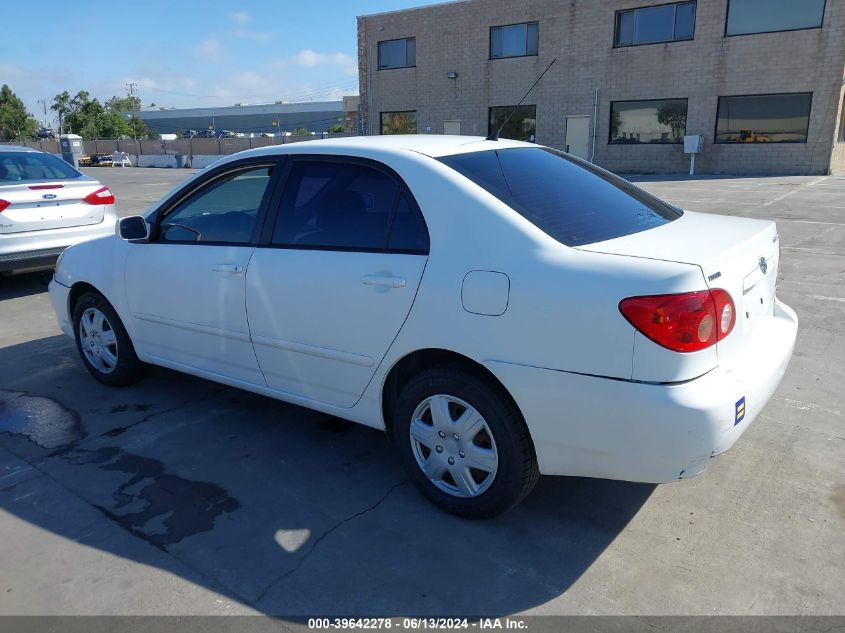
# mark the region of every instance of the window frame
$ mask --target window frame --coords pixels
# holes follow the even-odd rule
[[[820,29],[823,28],[826,14],[827,0],[824,0],[823,4],[820,24],[817,26],[792,28],[790,29],[782,29],[766,31],[759,31],[743,33],[729,34],[728,31],[728,24],[730,13],[730,8],[731,0],[728,0],[726,8],[723,37],[740,37],[754,35],[791,32]]]
[[[408,185],[394,170],[384,163],[373,159],[339,154],[288,154],[286,163],[280,171],[279,182],[269,203],[269,207],[275,210],[265,216],[257,247],[262,248],[335,252],[350,252],[419,255],[428,256],[430,251],[430,233],[424,215]],[[285,192],[291,184],[290,174],[294,164],[303,162],[308,163],[321,162],[370,167],[386,175],[397,186],[398,192],[394,199],[385,233],[383,248],[340,246],[326,246],[303,244],[273,244],[273,236],[278,222],[283,211],[282,204]],[[390,249],[389,245],[395,214],[401,195],[406,197],[411,210],[417,217],[425,233],[426,245],[425,249]]]
[[[523,104],[519,105],[513,105],[491,106],[488,107],[488,115],[487,119],[488,125],[488,137],[493,133],[492,122],[492,114],[494,109],[513,109],[527,107],[534,107],[534,113],[535,126],[534,131],[534,141],[520,141],[523,142],[531,142],[536,143],[537,131],[537,123],[538,119],[537,114],[537,104]],[[510,139],[514,141],[519,139]]]
[[[383,129],[383,115],[388,114],[406,114],[413,113],[415,116],[415,128],[416,126],[416,121],[418,110],[391,110],[389,111],[379,111],[379,136],[383,135],[390,136],[390,134],[384,134]],[[417,127],[417,131],[413,132],[413,134],[419,134]]]
[[[403,68],[416,68],[416,36],[409,36],[407,37],[393,38],[385,40],[381,40],[377,42],[377,71],[402,69]],[[381,45],[384,43],[388,43],[400,41],[407,41],[410,40],[414,40],[415,44],[414,64],[407,64],[407,43],[405,54],[406,65],[400,66],[382,66],[381,61]]]
[[[807,144],[809,141],[809,133],[810,121],[812,114],[813,98],[814,94],[811,90],[806,92],[761,93],[734,95],[719,95],[717,98],[717,108],[714,128],[713,143],[723,145],[742,145],[755,146],[777,144]],[[755,97],[795,96],[798,95],[809,95],[810,99],[804,140],[756,141],[724,141],[718,140],[719,114],[721,109],[722,99],[734,98]]]
[[[697,0],[676,0],[676,1],[628,8],[616,10],[614,14],[613,27],[613,49],[663,44],[694,41],[697,24]],[[648,42],[625,44],[617,44],[617,39],[619,14],[641,10],[669,6],[677,6],[684,4],[692,4],[695,8],[693,16],[692,36],[688,38],[674,39],[674,20],[673,23],[673,39],[654,42]]]
[[[525,57],[536,57],[539,55],[540,45],[540,37],[539,20],[530,20],[532,21],[490,26],[489,28],[488,51],[488,60],[511,59]],[[493,55],[493,29],[501,29],[514,26],[530,25],[532,24],[537,24],[537,53],[526,53],[519,55],[506,55],[495,57]],[[526,51],[527,49],[527,31],[526,33]]]
[[[268,212],[269,206],[279,185],[283,164],[287,159],[282,156],[265,155],[231,162],[214,169],[200,178],[187,183],[144,218],[151,224],[150,237],[146,240],[139,240],[134,243],[148,243],[176,245],[253,247],[257,246]],[[272,167],[273,172],[261,200],[250,240],[246,242],[216,241],[160,240],[160,225],[163,220],[190,197],[212,186],[220,180],[236,172],[252,170],[263,166]]]
[[[609,103],[608,124],[608,138],[607,145],[616,146],[646,146],[669,145],[679,145],[683,144],[683,137],[680,141],[675,141],[656,143],[644,143],[640,142],[632,143],[613,142],[612,137],[612,127],[613,105],[619,103],[639,103],[659,101],[679,101],[684,100],[687,104],[687,113],[688,115],[689,97],[674,97],[671,98],[637,99],[611,100]],[[686,124],[685,122],[684,135],[686,135]]]

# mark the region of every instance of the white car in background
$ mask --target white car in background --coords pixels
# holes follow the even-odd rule
[[[75,339],[86,368],[102,383],[125,386],[138,378],[142,362],[157,364],[387,430],[413,483],[440,507],[466,517],[490,517],[511,508],[528,494],[541,474],[583,476],[665,483],[697,474],[738,439],[772,396],[791,358],[797,330],[796,313],[775,298],[779,245],[774,222],[681,211],[596,166],[555,150],[521,142],[445,136],[386,136],[329,140],[263,148],[230,156],[194,176],[144,216],[121,219],[120,234],[67,249],[49,287],[62,330]]]
[[[88,239],[114,234],[117,217],[112,193],[98,181],[82,174],[69,164],[52,154],[25,147],[0,145],[0,273],[51,267],[66,247]]]

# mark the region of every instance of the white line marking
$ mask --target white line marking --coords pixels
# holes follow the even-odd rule
[[[845,298],[833,297],[826,296],[820,295],[810,295],[811,298],[830,301],[841,302],[845,303]]]
[[[816,221],[802,220],[782,218],[774,217],[772,219],[779,223],[782,222],[803,223],[806,224],[827,225],[834,226],[845,226],[845,223],[828,222]]]
[[[837,416],[842,416],[841,411],[831,409],[815,404],[787,398],[782,399],[787,406],[804,411],[809,411],[829,414]]]
[[[4,479],[8,477],[11,477],[20,473],[25,472],[32,470],[32,467],[26,467],[19,469],[1,477],[0,476],[0,480]]]
[[[765,203],[761,206],[770,206],[786,198],[791,196],[808,187],[811,187],[820,182],[823,182],[826,177],[822,176],[817,178],[810,182],[800,185],[789,191],[779,195]]]

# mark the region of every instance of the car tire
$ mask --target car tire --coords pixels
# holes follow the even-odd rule
[[[529,494],[539,479],[539,471],[533,444],[524,419],[513,401],[496,385],[460,368],[432,368],[419,373],[402,388],[395,404],[393,422],[393,438],[409,478],[428,499],[446,511],[465,518],[476,519],[492,518],[513,508]]]
[[[137,357],[132,343],[116,311],[103,296],[95,292],[85,292],[76,302],[73,308],[72,319],[77,350],[87,370],[101,383],[111,386],[127,386],[137,381],[142,376],[143,366]]]

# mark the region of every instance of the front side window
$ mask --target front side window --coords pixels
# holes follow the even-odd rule
[[[539,38],[539,26],[538,22],[493,27],[490,30],[490,59],[525,56],[533,56],[538,54]]]
[[[680,217],[680,212],[626,181],[586,162],[549,148],[511,148],[502,150],[493,150],[442,157],[441,161],[499,199],[551,237],[568,246],[578,246],[632,234],[665,224]]]
[[[386,69],[399,68],[416,66],[416,47],[415,38],[400,39],[378,42],[378,69]]]
[[[414,134],[417,132],[416,111],[407,111],[403,112],[381,112],[381,134],[385,135],[396,134]]]
[[[37,152],[0,152],[0,183],[12,183],[20,181],[47,180],[62,180],[78,178],[82,175],[66,162],[50,154]]]
[[[693,39],[694,33],[696,2],[682,2],[684,3],[669,4],[618,11],[616,17],[614,45],[618,47],[635,45],[677,41]]]
[[[727,36],[817,28],[822,26],[825,4],[825,0],[729,0],[725,32]]]
[[[424,241],[420,236],[427,233],[397,183],[383,171],[364,164],[324,161],[296,161],[292,167],[283,195],[280,213],[273,232],[272,244],[281,246],[316,249],[381,251],[386,249],[406,251],[427,251],[427,236]]]
[[[268,186],[273,167],[266,166],[244,168],[220,177],[189,196],[164,216],[158,228],[158,242],[182,242],[247,244],[251,242],[260,206]]]
[[[488,134],[495,132],[501,128],[500,137],[510,139],[534,142],[536,133],[536,105],[524,105],[522,106],[503,106],[490,108],[489,113]]]
[[[793,94],[758,95],[720,97],[718,103],[717,124],[715,138],[716,143],[807,142],[812,97],[812,93],[795,93]]]
[[[681,143],[686,130],[687,108],[687,99],[664,99],[662,100],[627,101],[611,102],[610,127],[609,143],[614,144],[671,143]]]

